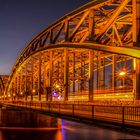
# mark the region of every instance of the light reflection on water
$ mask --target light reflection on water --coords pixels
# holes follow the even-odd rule
[[[62,120],[56,118],[41,114],[26,112],[17,111],[9,110],[0,110],[0,140],[108,140],[129,139],[140,139],[140,137],[138,137],[119,132],[116,132],[112,130],[108,130],[94,126],[74,122],[70,121]]]

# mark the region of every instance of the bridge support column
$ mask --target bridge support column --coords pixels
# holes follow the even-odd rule
[[[46,67],[45,69],[44,81],[43,86],[43,94],[45,94],[45,100],[48,101],[48,95],[47,97],[48,93],[47,95],[48,92],[47,91],[49,79],[48,81],[48,75],[49,75],[47,71],[46,72]]]
[[[26,62],[25,69],[25,100],[27,101],[28,92],[27,89],[27,79],[28,81],[27,76],[27,64]]]
[[[89,50],[89,101],[93,101],[93,84],[94,74],[94,70],[93,72],[94,68],[94,51],[93,50]]]
[[[139,36],[140,34],[140,0],[134,0],[132,1],[133,7],[132,5],[133,11],[133,18],[132,16],[133,20],[132,18],[133,24],[133,43],[134,47],[135,45],[139,46],[140,42]],[[135,72],[133,80],[134,96],[136,97],[134,97],[136,100],[140,100],[140,59],[133,59],[133,68]]]
[[[33,65],[34,67],[33,62],[32,60],[31,65],[31,101],[33,101],[33,89],[34,91],[33,87],[34,89],[34,85],[33,72]]]
[[[73,92],[75,95],[75,52],[73,50],[73,74],[72,78],[73,84]]]
[[[116,69],[116,55],[111,56],[113,57],[112,60],[112,78],[111,76],[112,80],[112,89],[114,92],[116,85],[116,79],[115,75]]]
[[[22,86],[23,78],[23,67],[20,74],[20,93],[22,100],[23,98],[23,91],[21,90],[23,90]]]
[[[17,77],[17,100],[19,100],[20,92],[20,81],[19,83],[20,79],[20,74],[18,72]]]
[[[38,71],[38,100],[41,101],[41,54],[39,54],[39,58]]]
[[[98,64],[98,89],[105,90],[105,59],[101,57],[101,53],[99,51],[99,61],[97,62]]]
[[[137,100],[140,100],[140,60],[138,59],[134,59],[133,62],[133,67],[135,71],[133,83],[134,85],[133,84],[134,92],[134,96],[136,97],[133,97]]]
[[[15,96],[14,98],[15,90],[15,83],[13,81],[12,88],[12,100],[14,100]]]
[[[68,49],[64,49],[64,100],[67,101],[68,99]]]
[[[16,99],[18,100],[19,93],[18,92],[18,82],[19,84],[18,80],[19,76],[17,73],[16,78]]]
[[[49,79],[47,80],[49,80],[47,88],[46,98],[47,102],[48,100],[52,101],[52,83],[53,77],[52,79],[53,67],[53,55],[52,57],[53,53],[51,49],[50,52],[50,57],[49,66],[50,64],[49,69]]]
[[[17,82],[17,77],[16,75],[15,82],[15,98],[17,101],[17,91],[18,87]],[[5,100],[5,95],[4,98]]]
[[[99,72],[100,64],[99,66],[100,62],[100,52],[98,50],[97,53],[96,60],[97,58],[96,63],[97,66],[96,67],[97,70],[95,71],[97,71],[96,76],[96,90],[99,90]]]

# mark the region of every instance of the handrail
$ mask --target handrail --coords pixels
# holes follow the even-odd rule
[[[45,112],[58,114],[60,117],[63,113],[63,117],[64,115],[74,117],[80,117],[86,120],[86,119],[90,119],[92,121],[98,120],[102,121],[111,122],[116,124],[120,124],[122,127],[126,127],[126,125],[130,125],[139,127],[140,121],[140,106],[109,106],[103,105],[85,104],[68,104],[60,102],[54,104],[50,102],[43,102],[45,103],[39,102],[24,102],[14,101],[12,102],[2,103],[0,104],[13,107],[17,107],[21,109],[27,109],[40,111]]]

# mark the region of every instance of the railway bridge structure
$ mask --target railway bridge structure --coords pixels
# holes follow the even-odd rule
[[[4,90],[1,90],[0,100],[14,100],[37,101],[82,101],[105,100],[140,100],[140,24],[140,0],[94,0],[67,14],[49,26],[32,40],[24,49],[16,61],[11,72]]]

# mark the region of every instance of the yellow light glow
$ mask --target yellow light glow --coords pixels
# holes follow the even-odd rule
[[[128,97],[128,95],[125,95],[125,97]]]
[[[125,71],[121,71],[120,73],[119,71],[119,76],[121,76],[121,77],[126,75],[126,72]]]
[[[136,58],[134,58],[133,61],[133,69],[136,70]]]
[[[23,92],[21,92],[20,95],[23,95]]]
[[[61,86],[57,85],[56,84],[56,88],[59,88]]]
[[[8,93],[8,97],[11,97],[10,93],[9,95]]]
[[[33,89],[32,92],[35,93],[35,89]]]

